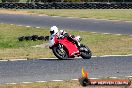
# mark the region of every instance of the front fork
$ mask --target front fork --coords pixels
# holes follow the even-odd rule
[[[61,52],[64,52],[63,47],[62,43],[61,45],[60,43],[58,46]]]

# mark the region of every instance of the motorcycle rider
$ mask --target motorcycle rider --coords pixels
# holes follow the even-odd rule
[[[51,36],[55,36],[55,35],[60,39],[66,37],[67,37],[68,40],[75,43],[77,46],[78,48],[80,45],[79,41],[81,40],[80,36],[75,37],[74,35],[71,35],[66,32],[63,30],[57,30],[59,29],[55,26],[53,26],[50,28],[50,32]],[[49,37],[49,39],[50,39],[50,38]]]

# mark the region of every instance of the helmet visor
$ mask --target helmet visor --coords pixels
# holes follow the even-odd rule
[[[51,36],[53,33],[54,35],[54,30],[52,31],[50,31]]]

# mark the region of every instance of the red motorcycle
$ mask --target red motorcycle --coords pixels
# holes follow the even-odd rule
[[[80,43],[81,40],[79,38],[78,41],[72,41],[74,39],[71,37],[65,37],[60,39],[56,36],[51,36],[49,40],[50,44],[50,50],[51,48],[54,54],[58,59],[63,60],[61,59],[73,58],[77,56],[79,57],[80,56],[84,59],[90,59],[92,55],[91,50],[87,47],[85,45],[81,44]],[[77,47],[77,42],[79,42],[80,45],[78,46]]]

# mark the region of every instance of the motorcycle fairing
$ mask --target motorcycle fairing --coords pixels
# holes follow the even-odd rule
[[[79,51],[76,45],[73,43],[67,40],[67,38],[62,38],[64,39],[60,39],[59,42],[60,43],[67,48],[69,56],[69,57],[73,57],[72,56],[79,53]]]

